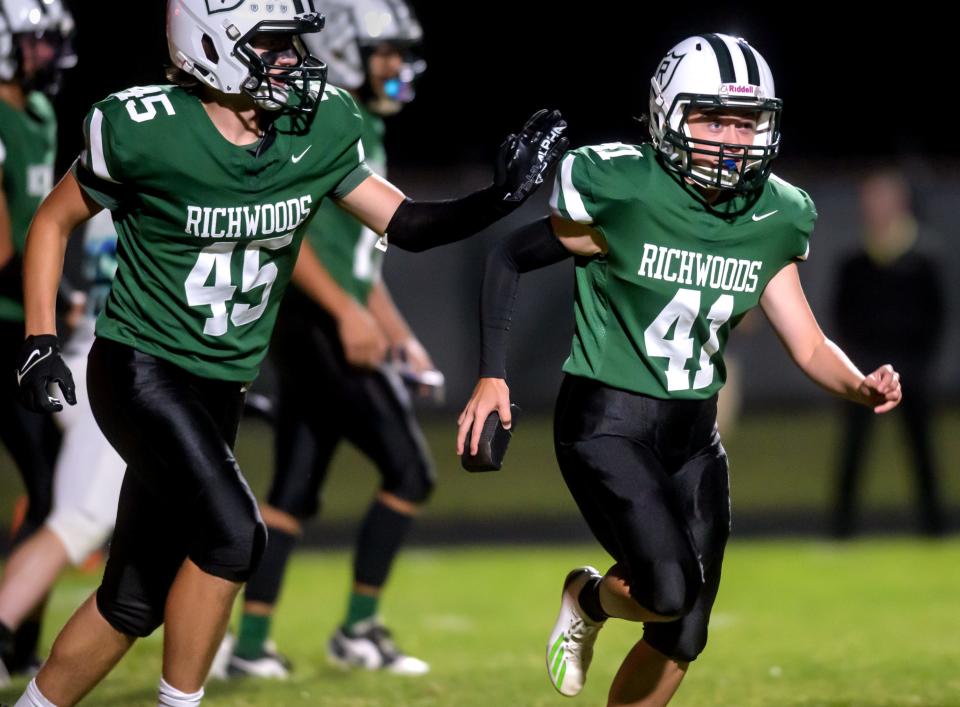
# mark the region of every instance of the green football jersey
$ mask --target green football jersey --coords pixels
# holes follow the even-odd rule
[[[654,146],[615,143],[581,148],[565,154],[558,170],[550,207],[556,216],[595,227],[606,239],[609,251],[602,257],[576,259],[575,336],[564,370],[611,386],[660,398],[703,399],[714,395],[725,382],[724,347],[732,328],[757,304],[766,285],[786,264],[807,258],[808,242],[817,214],[807,193],[772,175],[758,197],[737,196],[711,210],[660,164]]]
[[[54,110],[48,98],[37,91],[28,94],[26,110],[19,110],[4,101],[0,101],[0,168],[3,174],[2,189],[8,206],[14,251],[22,255],[29,225],[38,206],[53,186],[57,126]],[[0,296],[0,320],[23,320],[23,309],[21,301]]]
[[[307,231],[307,238],[338,285],[346,291],[360,303],[365,305],[373,284],[379,280],[382,272],[383,252],[376,248],[379,236],[329,200],[321,204]],[[362,140],[367,165],[379,175],[386,177],[386,155],[383,142],[384,124],[382,119],[361,105],[360,110],[363,119]]]
[[[86,147],[72,169],[89,196],[112,211],[118,237],[116,274],[106,305],[97,322],[96,334],[174,363],[200,376],[246,382],[255,378],[269,343],[280,299],[289,282],[305,226],[326,197],[342,198],[369,176],[360,142],[361,119],[353,99],[345,92],[329,86],[312,118],[282,114],[275,121],[275,138],[260,149],[237,146],[227,141],[211,122],[195,92],[169,85],[133,88],[114,94],[93,107],[85,122]]]

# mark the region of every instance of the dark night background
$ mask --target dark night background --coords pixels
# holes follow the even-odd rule
[[[918,153],[939,157],[960,155],[960,141],[948,137],[953,66],[945,39],[950,25],[945,11],[915,3],[898,5],[886,16],[877,3],[859,9],[792,3],[745,4],[594,1],[590,3],[528,2],[496,0],[477,3],[419,0],[412,3],[426,32],[423,53],[429,64],[416,101],[390,123],[389,150],[393,164],[441,165],[488,158],[494,147],[532,111],[546,105],[559,107],[569,120],[573,145],[621,139],[629,142],[636,131],[630,117],[645,109],[649,78],[659,60],[681,37],[714,30],[744,36],[766,57],[774,73],[778,95],[785,100],[783,160],[818,157],[846,160],[866,155],[893,156]],[[91,103],[120,88],[162,82],[162,68],[168,60],[164,31],[164,2],[157,0],[106,2],[75,0],[70,4],[77,19],[80,65],[69,77],[60,101],[63,151],[61,165],[78,151],[81,119]]]

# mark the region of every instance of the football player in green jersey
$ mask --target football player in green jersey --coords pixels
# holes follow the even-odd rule
[[[30,220],[42,199],[52,188],[57,131],[56,118],[49,96],[56,94],[61,72],[77,61],[70,44],[74,21],[58,0],[0,0],[0,186],[0,360],[8,372],[18,360],[23,328],[21,267],[24,243]],[[28,510],[12,544],[19,550],[41,527],[51,508],[53,464],[59,444],[59,431],[49,418],[24,410],[17,402],[16,380],[7,374],[0,383],[0,439],[15,462],[27,492]],[[32,617],[15,623],[6,615],[0,622],[0,686],[8,679],[7,673],[35,672],[39,622]]]
[[[750,308],[760,306],[799,368],[824,389],[884,413],[899,404],[901,394],[898,374],[888,364],[864,376],[820,330],[801,289],[796,262],[806,259],[816,212],[807,194],[770,173],[770,164],[780,150],[780,105],[767,62],[745,40],[708,33],[685,39],[668,52],[652,78],[649,116],[652,145],[602,144],[573,150],[562,158],[551,203],[552,215],[505,239],[488,260],[482,298],[483,347],[479,382],[459,421],[458,448],[476,453],[482,420],[493,410],[510,426],[509,393],[505,380],[505,336],[520,273],[571,257],[576,259],[575,334],[555,412],[555,448],[562,475],[591,530],[616,563],[603,575],[588,566],[571,571],[564,582],[560,612],[546,647],[547,670],[554,687],[564,695],[576,695],[584,684],[598,631],[609,617],[645,622],[643,637],[625,658],[609,690],[609,705],[665,705],[704,646],[730,524],[727,461],[715,427],[716,393],[724,381],[723,347],[732,328]]]
[[[106,437],[127,463],[111,552],[100,587],[73,615],[54,643],[49,657],[16,706],[74,705],[102,679],[136,640],[164,624],[164,650],[159,705],[199,705],[212,659],[223,636],[234,596],[259,563],[267,538],[266,528],[232,452],[246,385],[257,375],[306,226],[322,201],[330,197],[388,242],[414,252],[464,238],[511,212],[534,190],[563,149],[565,124],[557,112],[541,111],[500,147],[492,186],[457,200],[416,202],[367,169],[360,137],[362,120],[348,92],[324,84],[325,66],[307,51],[300,36],[322,30],[323,19],[310,0],[257,4],[235,0],[169,0],[167,10],[167,34],[176,84],[123,90],[94,105],[85,123],[86,147],[74,166],[38,209],[28,235],[24,261],[26,335],[17,371],[22,402],[34,410],[55,411],[63,405],[47,388],[56,382],[68,403],[73,403],[73,384],[54,333],[54,301],[69,233],[104,207],[112,211],[118,235],[117,270],[89,358],[87,376],[91,408]]]
[[[281,305],[270,354],[279,382],[275,430],[275,472],[267,497],[260,507],[270,538],[263,560],[244,588],[244,610],[232,655],[227,659],[233,636],[228,635],[211,672],[216,676],[241,675],[286,678],[291,664],[267,640],[288,560],[305,522],[319,511],[321,491],[333,453],[342,438],[351,441],[375,463],[383,481],[361,524],[356,543],[352,588],[343,622],[328,643],[328,656],[334,664],[415,676],[429,671],[427,662],[401,652],[378,617],[379,600],[391,568],[420,506],[426,501],[434,485],[433,466],[402,380],[384,361],[389,353],[406,364],[412,377],[434,368],[431,360],[397,310],[381,277],[382,252],[376,247],[378,236],[328,200],[320,205],[302,246],[292,288]],[[323,32],[304,37],[310,52],[328,64],[328,82],[350,90],[363,117],[362,138],[367,164],[383,177],[386,165],[383,116],[393,114],[414,97],[414,82],[425,64],[412,53],[422,36],[421,26],[407,4],[399,0],[324,0],[316,5],[327,21]],[[308,381],[297,373],[308,365],[314,372]]]

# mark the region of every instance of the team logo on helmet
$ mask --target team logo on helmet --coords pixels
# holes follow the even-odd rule
[[[209,14],[213,14],[233,10],[242,5],[244,0],[206,0],[207,9]]]
[[[657,80],[660,85],[661,90],[665,90],[673,79],[680,64],[686,54],[677,54],[672,51],[663,60],[657,72]]]
[[[265,7],[265,11],[268,13],[273,13],[275,9],[275,4],[271,3],[266,3],[264,7]]]

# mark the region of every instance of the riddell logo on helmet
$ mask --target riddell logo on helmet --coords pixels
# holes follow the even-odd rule
[[[753,85],[731,84],[723,84],[720,88],[720,94],[749,95],[755,95],[757,91],[757,87]]]

